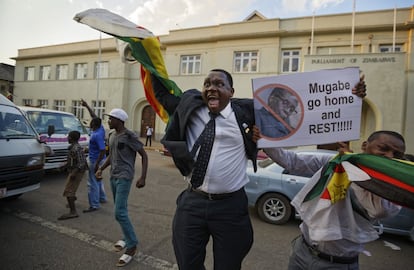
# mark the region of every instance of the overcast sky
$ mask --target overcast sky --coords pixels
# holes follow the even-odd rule
[[[157,35],[168,34],[169,30],[213,25],[225,23],[242,21],[256,9],[267,18],[288,18],[304,16],[311,16],[314,11],[316,15],[352,12],[353,2],[355,1],[357,11],[389,9],[414,6],[414,0],[210,0],[205,1],[201,0],[0,0],[0,34],[1,40],[0,63],[15,65],[15,61],[9,58],[18,56],[18,49],[30,48],[58,44],[97,39],[99,38],[99,32],[85,25],[75,22],[73,18],[75,14],[90,8],[102,8],[107,9],[124,17],[137,24],[147,28]],[[110,37],[105,35],[101,37]]]

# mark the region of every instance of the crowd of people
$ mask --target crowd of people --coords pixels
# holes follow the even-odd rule
[[[179,270],[205,270],[206,247],[211,237],[213,244],[214,270],[239,270],[253,243],[253,230],[248,210],[248,205],[244,187],[249,181],[245,170],[250,159],[256,172],[257,142],[262,136],[278,137],[289,132],[285,130],[281,133],[263,135],[255,122],[255,113],[252,99],[234,97],[233,79],[230,73],[222,69],[212,69],[203,81],[201,91],[193,89],[186,91],[180,96],[171,95],[168,90],[155,76],[151,78],[157,100],[165,107],[171,118],[161,142],[169,151],[176,166],[188,185],[178,196],[172,227],[172,243]],[[303,200],[332,157],[317,156],[304,159],[283,148],[274,147],[263,149],[270,158],[283,167],[300,175],[307,176],[314,175],[291,203],[302,216],[301,235],[294,239],[288,269],[359,269],[358,256],[364,249],[363,245],[376,239],[378,235],[371,222],[376,218],[396,215],[401,207],[352,183],[343,200],[327,210],[327,216],[343,220],[339,224],[320,217],[320,213]],[[115,207],[115,217],[121,228],[123,236],[113,245],[116,251],[126,250],[116,265],[123,266],[131,261],[137,250],[138,240],[128,215],[127,203],[135,172],[134,167],[137,152],[141,157],[142,169],[135,186],[140,189],[145,186],[148,163],[147,155],[136,134],[124,126],[128,116],[124,110],[115,107],[108,115],[109,128],[114,131],[109,134],[109,156],[105,156],[104,132],[101,121],[86,102],[82,101],[92,117],[90,124],[92,132],[89,149],[89,167],[77,143],[77,134],[70,132],[68,138],[70,145],[68,164],[69,174],[64,193],[69,205],[70,212],[61,216],[60,220],[78,217],[75,206],[76,192],[84,172],[89,168],[88,191],[89,207],[84,213],[96,211],[107,200],[102,181],[102,171],[110,166],[110,183]],[[405,150],[405,139],[397,132],[382,130],[372,133],[362,145],[362,153],[390,158],[403,158]],[[287,117],[294,112],[297,105],[295,97],[278,89],[273,89],[269,99],[269,105],[284,122],[288,123]],[[351,92],[362,99],[367,94],[363,77]],[[339,153],[350,152],[349,143],[337,143]],[[151,145],[152,126],[146,128],[146,145]],[[266,133],[273,127],[265,125]],[[312,203],[317,204],[319,199],[315,199]],[[272,125],[275,130],[280,125]]]

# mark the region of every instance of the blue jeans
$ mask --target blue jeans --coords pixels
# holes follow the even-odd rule
[[[103,181],[97,181],[94,170],[94,165],[96,161],[90,160],[89,165],[89,177],[87,185],[88,185],[88,196],[89,206],[93,208],[99,208],[100,206],[100,202],[105,202],[108,200],[107,199],[104,188]]]
[[[134,229],[128,215],[127,205],[128,201],[128,198],[132,182],[132,179],[112,178],[110,180],[111,188],[113,195],[115,210],[115,218],[120,225],[124,236],[124,240],[126,243],[126,248],[131,248],[137,246],[138,242]]]

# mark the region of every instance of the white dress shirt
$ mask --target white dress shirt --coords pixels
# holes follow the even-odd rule
[[[215,120],[216,124],[216,134],[208,166],[203,184],[198,188],[206,192],[217,194],[236,191],[243,187],[248,181],[246,170],[248,159],[246,153],[242,135],[233,110],[230,103],[219,113]],[[194,112],[190,119],[187,127],[186,134],[189,150],[191,150],[195,142],[202,132],[205,126],[210,119],[208,107],[204,106]],[[188,182],[191,180],[191,175],[185,177]]]

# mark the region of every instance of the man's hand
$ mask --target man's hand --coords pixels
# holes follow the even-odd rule
[[[142,178],[142,177],[138,179],[136,183],[136,187],[139,188],[143,188],[145,185],[145,178]]]
[[[257,143],[257,142],[261,137],[260,131],[258,127],[255,124],[253,127],[253,134],[252,138],[253,142]]]
[[[81,100],[81,105],[87,107],[88,105],[86,101],[82,99]]]
[[[361,98],[364,98],[366,95],[366,85],[364,79],[365,75],[363,75],[360,77],[360,81],[357,84],[352,90],[352,94],[353,94]]]
[[[349,143],[343,142],[337,142],[338,146],[338,149],[337,149],[340,155],[342,155],[346,153],[353,153],[353,152],[349,147]]]
[[[98,179],[102,179],[102,169],[100,168],[99,167],[95,173],[95,177]]]

